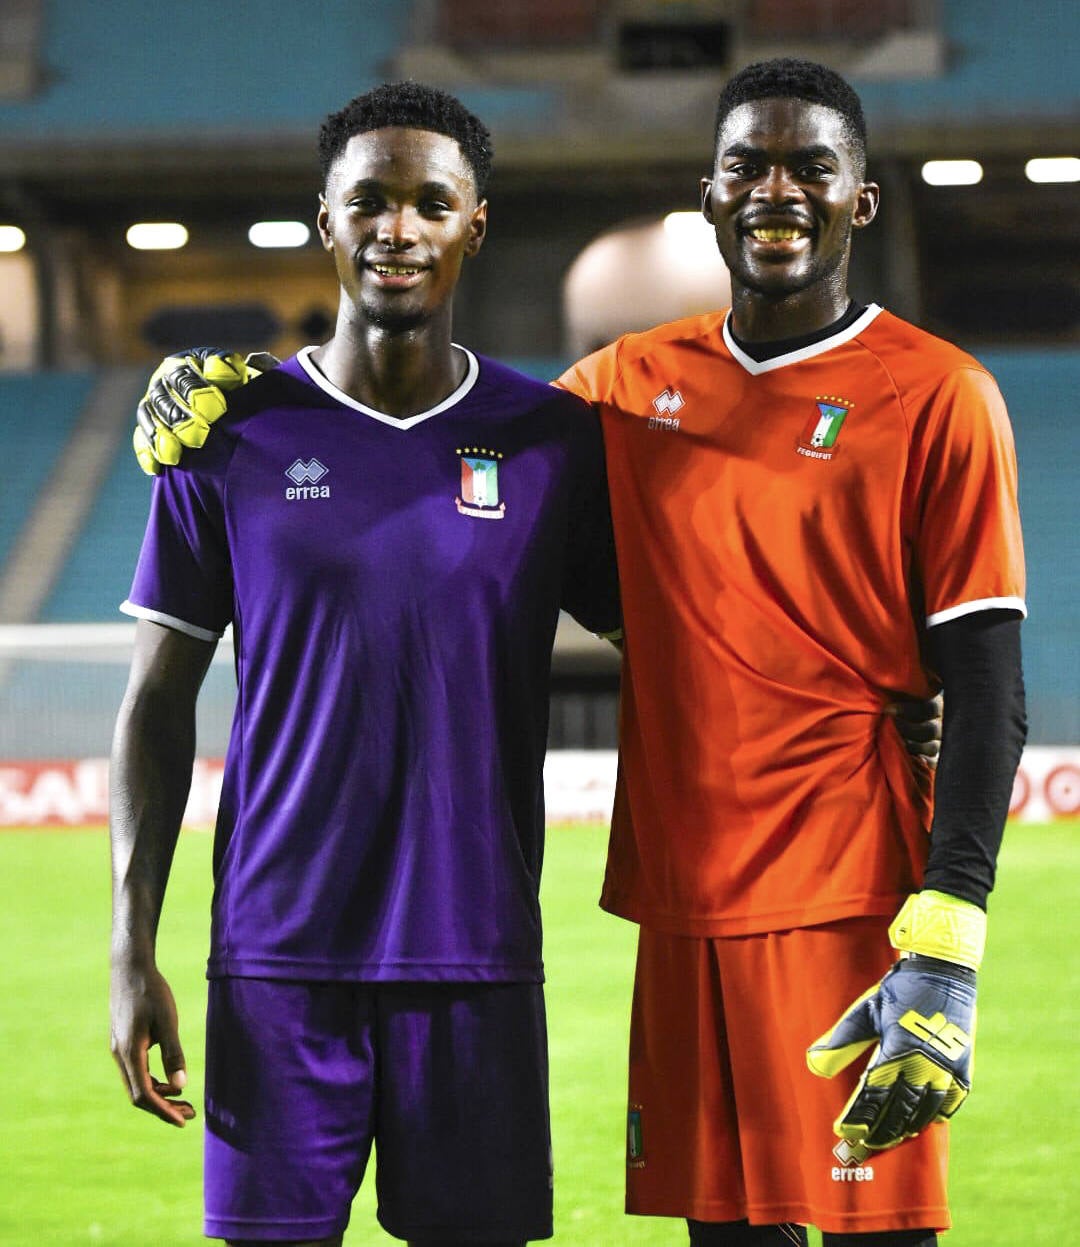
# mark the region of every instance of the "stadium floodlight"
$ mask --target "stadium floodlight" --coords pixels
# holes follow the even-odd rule
[[[661,247],[656,257],[672,271],[677,271],[685,275],[709,271],[720,263],[713,227],[699,211],[686,210],[670,212],[664,218],[657,234]]]
[[[924,163],[921,170],[923,181],[932,186],[974,185],[979,183],[983,176],[983,166],[976,160],[931,160]]]
[[[248,239],[254,246],[267,249],[276,248],[294,248],[303,246],[308,242],[310,235],[309,227],[302,222],[293,220],[281,220],[279,221],[260,221],[253,224],[248,231]]]
[[[713,228],[700,211],[674,211],[667,214],[663,220],[664,231],[677,242],[692,245],[706,242],[711,248],[715,242]]]
[[[187,243],[189,235],[184,225],[176,222],[141,222],[132,225],[127,229],[126,238],[128,245],[137,250],[173,250],[181,248]]]
[[[0,253],[12,253],[20,251],[26,244],[26,235],[21,228],[11,225],[0,225]]]
[[[1036,183],[1069,183],[1080,182],[1080,158],[1071,156],[1053,157],[1034,158],[1027,161],[1025,167],[1025,174],[1029,181]]]

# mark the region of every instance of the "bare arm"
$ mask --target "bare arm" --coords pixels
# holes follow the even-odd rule
[[[112,1051],[133,1104],[178,1127],[195,1116],[192,1105],[174,1100],[187,1080],[172,991],[157,969],[155,951],[158,923],[192,773],[195,745],[194,709],[215,645],[140,619],[127,690],[116,722],[110,770],[110,829],[113,889],[110,1010]],[[159,1045],[166,1081],[156,1080],[149,1071],[149,1048]]]

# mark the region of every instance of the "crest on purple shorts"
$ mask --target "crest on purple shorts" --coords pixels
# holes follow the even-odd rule
[[[627,1130],[627,1166],[635,1168],[644,1167],[645,1162],[644,1155],[642,1125],[642,1109],[640,1105],[631,1105],[628,1111]]]

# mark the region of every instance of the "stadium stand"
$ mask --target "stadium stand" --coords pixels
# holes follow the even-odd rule
[[[66,441],[93,386],[94,376],[89,372],[54,374],[0,374],[0,450],[5,468],[3,486],[0,490],[0,567],[4,563]]]
[[[1021,508],[1028,566],[1028,619],[1024,625],[1024,656],[1031,744],[1080,741],[1080,666],[1077,662],[1077,639],[1080,635],[1080,561],[1077,557],[1077,506],[1076,473],[1080,457],[1080,429],[1077,422],[1077,397],[1080,393],[1080,353],[984,351],[975,353],[995,374],[1008,404],[1015,433],[1020,471]]]
[[[214,52],[208,61],[188,42],[197,31],[224,33],[236,19],[229,19],[215,0],[194,0],[172,12],[134,0],[112,0],[104,7],[75,0],[54,0],[48,7],[43,62],[52,70],[63,69],[47,90],[31,101],[0,105],[0,131],[19,128],[25,138],[67,137],[81,130],[100,138],[103,130],[121,141],[156,131],[187,133],[192,125],[228,130],[244,124],[265,127],[289,123],[305,127],[365,85],[400,44],[409,6],[393,0],[365,0],[363,21],[357,21],[353,0],[325,0],[316,8],[282,2],[259,6],[259,14],[213,42]],[[162,49],[192,46],[192,72],[198,76],[199,90],[163,64]],[[102,89],[101,66],[108,65],[108,89]],[[175,71],[181,64],[170,55]]]
[[[103,130],[120,142],[165,132],[188,133],[192,125],[228,133],[249,125],[303,131],[343,99],[409,63],[397,61],[426,23],[418,14],[431,8],[437,28],[442,5],[405,3],[401,0],[365,0],[361,16],[352,0],[324,0],[317,9],[275,0],[260,5],[260,20],[245,25],[242,38],[216,40],[209,72],[199,73],[199,91],[190,90],[180,58],[165,66],[159,53],[164,42],[188,40],[192,31],[219,29],[223,17],[216,0],[194,0],[171,13],[135,0],[112,0],[105,8],[73,0],[51,0],[40,61],[49,72],[49,89],[30,99],[0,103],[0,139],[29,142],[87,134],[100,141]],[[1075,75],[1066,32],[1070,27],[1065,0],[1025,7],[1020,38],[1016,5],[987,6],[983,0],[950,0],[938,7],[944,45],[964,51],[941,77],[858,82],[870,119],[880,122],[950,121],[937,127],[939,141],[966,122],[1015,122],[1018,117],[1059,118],[1075,110]],[[465,101],[495,123],[548,128],[566,115],[561,91],[464,80],[457,84]],[[109,90],[101,90],[99,66],[109,66]],[[843,30],[853,18],[841,12]],[[297,50],[304,49],[299,73]]]
[[[1056,119],[1071,112],[1075,117],[1076,89],[1075,59],[1067,46],[1074,19],[1067,17],[1068,4],[1054,2],[1022,7],[1011,4],[988,5],[982,0],[951,0],[940,7],[946,47],[963,50],[963,57],[953,56],[948,73],[938,78],[857,83],[871,124],[895,122],[934,124],[934,141],[948,143],[952,132],[962,132],[965,123],[985,124],[995,118],[1014,123],[1018,117]]]
[[[224,18],[217,0],[194,0],[172,14],[136,0],[113,0],[104,8],[74,0],[55,0],[50,4],[42,60],[48,68],[63,67],[47,91],[33,99],[0,104],[0,139],[22,144],[49,139],[65,142],[81,134],[119,145],[171,134],[190,140],[193,127],[199,133],[235,134],[251,128],[308,136],[322,116],[388,73],[408,31],[411,6],[396,0],[365,0],[361,17],[353,0],[325,0],[316,8],[283,2],[261,5],[258,21],[246,23],[241,38],[217,40],[208,72],[193,60],[199,90],[193,90],[175,61],[170,71],[162,68],[160,48],[171,39],[187,40],[193,31],[219,29]],[[461,91],[462,98],[483,116],[508,119],[526,127],[549,125],[558,105],[557,93],[535,88],[477,86]],[[109,64],[108,90],[101,90],[98,67]]]
[[[126,596],[138,552],[147,512],[150,482],[134,465],[128,438],[124,437],[109,466],[102,485],[86,516],[82,527],[40,616],[42,622],[111,621],[119,619],[117,608]]]

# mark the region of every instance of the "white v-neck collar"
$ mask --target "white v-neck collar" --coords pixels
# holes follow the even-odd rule
[[[457,404],[471,391],[479,375],[479,364],[475,355],[466,348],[452,344],[466,355],[467,369],[465,377],[459,386],[446,398],[435,407],[404,418],[397,418],[364,405],[334,385],[321,371],[310,357],[316,346],[312,345],[302,348],[297,354],[297,362],[313,383],[338,402],[389,426],[403,430],[409,429]]]
[[[866,328],[883,310],[879,305],[871,303],[857,319],[842,330],[808,346],[762,361],[755,360],[737,345],[730,331],[730,310],[723,321],[723,338],[734,359],[751,375],[759,375],[818,356],[854,338]]]

